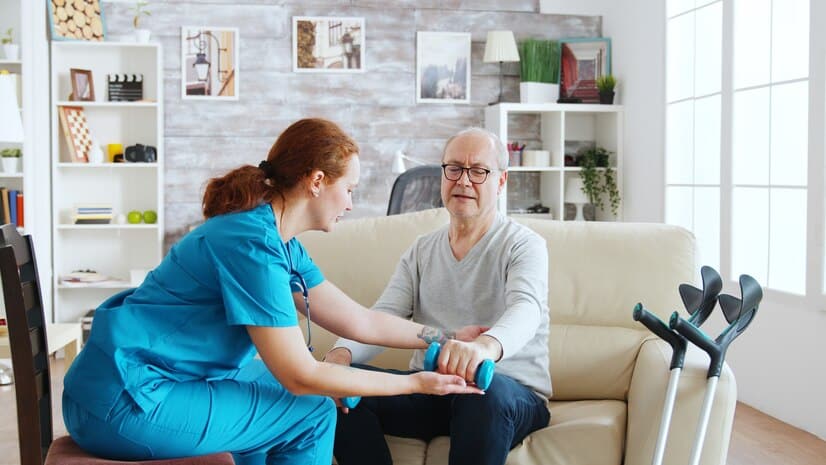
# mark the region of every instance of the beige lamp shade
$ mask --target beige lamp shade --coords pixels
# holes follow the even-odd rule
[[[0,142],[22,143],[24,138],[21,118],[18,106],[18,100],[16,90],[16,80],[14,74],[0,74]]]
[[[583,191],[583,182],[581,177],[577,176],[566,177],[565,196],[565,201],[576,204],[584,204],[589,202],[589,198]]]
[[[496,62],[517,62],[520,60],[514,36],[512,31],[503,30],[501,31],[488,31],[483,61],[487,63]]]

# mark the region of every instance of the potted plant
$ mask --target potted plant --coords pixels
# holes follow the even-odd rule
[[[554,40],[528,39],[519,44],[520,66],[520,102],[525,103],[555,103],[559,97],[559,85],[560,43]]]
[[[7,148],[0,151],[0,157],[2,157],[2,161],[3,171],[8,174],[13,174],[20,173],[21,169],[20,163],[22,154],[22,151],[18,148]]]
[[[607,194],[608,206],[616,217],[621,200],[614,173],[610,166],[610,158],[611,152],[601,147],[594,147],[581,150],[576,156],[576,164],[581,167],[580,176],[583,184],[582,191],[596,208],[603,209],[605,205],[603,194]]]
[[[149,2],[138,0],[132,8],[133,16],[133,25],[135,29],[135,37],[137,42],[142,43],[148,43],[150,38],[151,32],[149,29],[141,28],[140,25],[141,18],[143,15],[147,16],[151,16],[151,13],[148,9]]]
[[[613,104],[614,96],[615,94],[614,89],[616,85],[616,79],[611,73],[597,77],[596,83],[599,93],[600,104]]]
[[[8,28],[6,32],[0,38],[0,42],[3,46],[4,53],[5,59],[13,61],[18,60],[19,56],[19,46],[13,43],[13,28]]]

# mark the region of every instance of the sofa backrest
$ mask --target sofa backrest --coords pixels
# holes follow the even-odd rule
[[[677,291],[679,283],[695,281],[693,236],[683,228],[659,224],[581,222],[565,222],[524,218],[516,218],[545,238],[549,252],[550,364],[555,400],[594,398],[624,399],[639,346],[649,333],[631,318],[632,309],[638,301],[665,320],[675,309],[683,311]],[[436,229],[450,220],[445,209],[436,209],[386,217],[358,219],[339,223],[332,233],[305,233],[299,238],[327,278],[361,304],[369,307],[377,299],[392,275],[399,258],[416,237]],[[378,365],[406,369],[410,351],[386,351],[373,362]],[[334,337],[317,327],[312,333],[319,358],[331,347]]]

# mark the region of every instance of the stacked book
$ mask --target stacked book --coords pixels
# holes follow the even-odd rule
[[[74,210],[74,224],[107,224],[111,223],[112,217],[112,209],[111,205],[85,205],[81,206],[76,206]]]
[[[24,227],[23,203],[24,201],[23,192],[18,190],[0,187],[0,224],[14,224],[20,227]]]

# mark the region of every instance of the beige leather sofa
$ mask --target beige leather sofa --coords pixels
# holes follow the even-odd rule
[[[647,465],[651,462],[669,375],[671,349],[631,318],[633,306],[640,301],[665,320],[677,308],[685,315],[676,288],[682,282],[696,282],[699,272],[694,262],[695,242],[689,232],[676,227],[654,224],[564,222],[530,219],[519,219],[546,239],[550,262],[550,369],[554,393],[548,404],[552,414],[550,424],[527,438],[509,454],[507,464],[566,465]],[[447,212],[441,209],[394,216],[346,221],[337,225],[333,233],[307,233],[300,238],[328,279],[364,305],[370,306],[378,297],[392,273],[401,254],[416,237],[448,222]],[[708,357],[691,346],[680,384],[664,463],[674,465],[687,463],[705,388]],[[736,384],[730,369],[726,367],[719,382],[702,457],[702,464],[725,464],[736,401]],[[418,440],[388,437],[395,465],[447,464],[449,438],[443,436],[428,443]],[[410,354],[404,350],[386,351],[372,362],[376,365],[407,369]],[[334,338],[316,326],[312,334],[318,358],[331,347]]]

